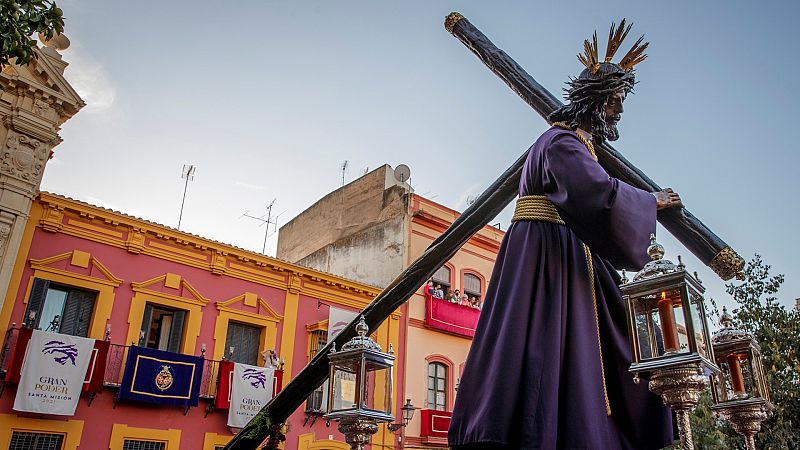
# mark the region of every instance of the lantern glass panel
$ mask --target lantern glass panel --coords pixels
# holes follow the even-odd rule
[[[371,394],[375,389],[375,379],[376,371],[366,371],[365,374],[365,379],[362,385],[363,390],[361,408],[368,409],[374,409],[374,399]]]
[[[680,289],[674,288],[634,299],[635,324],[637,333],[640,359],[643,360],[660,357],[668,353],[689,352],[688,340]]]
[[[690,293],[691,303],[691,318],[694,331],[694,336],[697,347],[697,351],[702,357],[711,358],[709,354],[709,345],[706,338],[705,322],[703,319],[705,316],[703,308],[703,298],[698,294],[694,292]]]
[[[337,371],[335,375],[334,399],[333,406],[336,410],[355,408],[356,383],[356,374],[346,371]]]
[[[756,384],[753,367],[750,356],[748,351],[746,355],[742,355],[741,365],[743,374],[745,391],[749,396],[754,397],[761,397]]]
[[[332,402],[328,399],[331,404],[329,410],[334,411],[352,409],[356,408],[355,396],[357,371],[359,364],[337,365],[333,377]]]
[[[756,380],[755,369],[752,364],[752,355],[750,351],[735,351],[718,357],[717,362],[721,370],[721,376],[724,381],[719,393],[722,401],[727,401],[745,398],[754,396],[759,398],[761,395]]]

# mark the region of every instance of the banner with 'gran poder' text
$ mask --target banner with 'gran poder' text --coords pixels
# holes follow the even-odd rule
[[[81,392],[93,349],[95,340],[86,338],[34,330],[30,339],[24,361],[13,409],[19,411],[60,415],[74,415]]]
[[[231,394],[227,426],[238,428],[243,428],[261,409],[272,397],[274,369],[270,368],[253,366],[239,363],[235,363],[232,374],[231,385]]]

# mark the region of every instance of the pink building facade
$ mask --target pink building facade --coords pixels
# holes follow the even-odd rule
[[[213,408],[221,359],[263,366],[270,350],[281,360],[278,385],[290,382],[324,341],[330,307],[359,312],[379,292],[378,288],[247,251],[57,195],[42,193],[33,205],[0,314],[0,327],[8,331],[0,338],[3,351],[0,369],[7,380],[20,329],[24,325],[111,341],[103,374],[103,388],[95,395],[84,393],[73,416],[23,413],[12,410],[16,393],[16,383],[5,380],[0,398],[0,448],[52,448],[62,450],[215,450],[225,445],[236,432],[227,426],[227,411]],[[123,374],[127,348],[133,344],[204,358],[199,406],[189,408],[114,400]],[[285,449],[348,449],[334,425],[327,427],[320,414],[320,405],[312,401],[292,414]],[[372,335],[385,350],[391,344],[397,353],[393,392],[395,415],[401,414],[406,332],[402,310],[394,314]],[[395,447],[396,436],[383,425],[372,441],[375,448]],[[69,312],[76,298],[86,299],[72,316]],[[384,398],[378,387],[373,398]]]

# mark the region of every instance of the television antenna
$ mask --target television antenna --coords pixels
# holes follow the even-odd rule
[[[345,184],[345,176],[346,170],[348,166],[349,162],[348,160],[343,161],[343,162],[340,167],[342,172],[342,186],[346,185]]]
[[[268,236],[270,235],[269,232],[270,225],[273,225],[273,232],[277,231],[277,220],[285,211],[273,217],[271,213],[274,205],[277,199],[275,197],[270,204],[266,207],[267,213],[259,217],[252,215],[250,215],[248,211],[242,214],[242,217],[247,217],[261,222],[261,225],[266,225],[264,239],[262,247],[262,254],[266,255],[266,244]]]
[[[179,230],[181,225],[183,209],[184,209],[186,193],[188,188],[188,182],[193,180],[196,169],[196,166],[184,164],[182,171],[181,178],[185,179],[185,183],[182,202],[179,216],[178,229]]]

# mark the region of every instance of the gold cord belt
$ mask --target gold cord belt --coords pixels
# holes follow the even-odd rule
[[[565,223],[559,214],[552,202],[543,195],[530,195],[521,197],[516,201],[516,206],[512,221],[544,221],[564,225]]]

